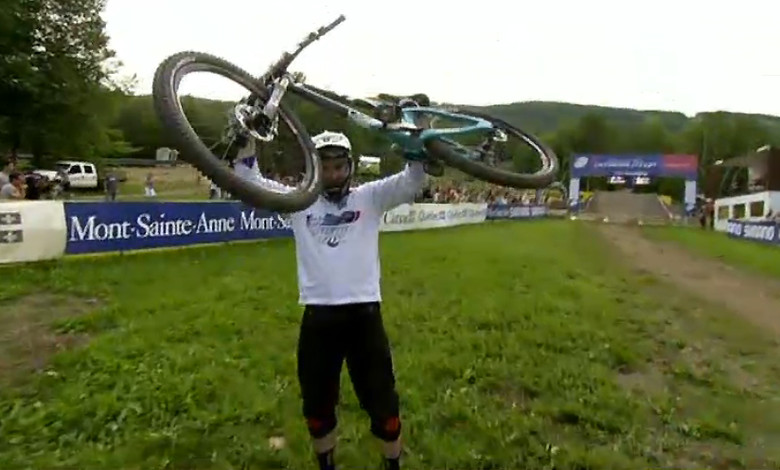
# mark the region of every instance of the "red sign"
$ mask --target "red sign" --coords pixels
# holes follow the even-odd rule
[[[685,171],[696,171],[697,165],[697,155],[675,154],[662,155],[663,167],[668,170]]]

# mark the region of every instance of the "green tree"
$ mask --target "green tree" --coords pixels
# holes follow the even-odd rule
[[[45,157],[54,154],[92,158],[112,151],[122,144],[121,133],[111,131],[107,124],[118,110],[122,95],[117,84],[111,81],[116,65],[109,61],[115,54],[109,49],[104,23],[100,15],[106,0],[11,0],[4,3],[0,22],[13,28],[13,32],[2,34],[0,40],[10,53],[11,61],[3,61],[1,75],[12,79],[3,81],[4,85],[0,89],[4,105],[0,112],[4,122],[3,143],[15,153],[24,147],[33,153],[36,164],[42,164]]]
[[[0,108],[0,142],[10,148],[11,154],[15,157],[22,145],[21,139],[26,124],[23,120],[29,105],[34,101],[35,87],[35,70],[31,59],[34,51],[36,26],[35,12],[39,7],[36,2],[20,0],[5,0],[0,11],[0,48],[3,52],[0,67],[0,100],[3,104]]]
[[[627,133],[630,137],[630,151],[637,153],[645,153],[649,154],[656,153],[669,153],[675,151],[675,142],[673,136],[666,127],[662,120],[659,116],[653,116],[648,118],[645,122],[635,128],[633,133]]]

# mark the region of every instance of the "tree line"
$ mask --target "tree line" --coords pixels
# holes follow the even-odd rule
[[[104,22],[100,15],[107,0],[4,0],[0,13],[0,48],[3,52],[0,64],[0,146],[11,157],[24,152],[34,154],[37,163],[43,163],[44,156],[52,154],[80,155],[86,158],[97,158],[120,151],[126,142],[112,120],[123,103],[126,87],[117,77],[119,63],[109,46]]]
[[[120,64],[109,47],[104,23],[100,15],[106,0],[6,0],[0,14],[0,50],[4,51],[4,59],[0,63],[0,103],[0,149],[5,155],[32,154],[34,166],[45,166],[53,159],[69,157],[96,161],[118,157],[154,158],[157,148],[172,146],[153,109],[151,95],[136,96],[128,92],[133,82],[121,79],[118,73]],[[699,156],[702,178],[713,162],[742,154],[765,144],[780,144],[780,120],[776,117],[722,112],[702,113],[692,118],[673,112],[651,112],[571,105],[564,103],[516,103],[489,107],[462,107],[496,115],[519,127],[535,132],[554,149],[561,161],[559,180],[568,181],[570,156],[577,153],[639,154],[644,153],[691,153]],[[346,121],[293,96],[288,96],[292,107],[312,134],[327,129],[349,131],[356,153],[383,156],[382,173],[396,172],[403,159],[391,152],[389,142],[380,134],[355,127]],[[215,152],[223,151],[219,143],[231,103],[187,96],[182,98],[183,107],[193,126],[207,145],[213,145]],[[297,151],[293,137],[282,132],[276,146],[263,154],[265,164],[281,168],[289,164],[289,155]],[[649,189],[678,196],[683,182],[662,181]],[[593,179],[592,188],[603,187],[607,182]]]

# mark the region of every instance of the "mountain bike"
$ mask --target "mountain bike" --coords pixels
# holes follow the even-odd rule
[[[337,99],[330,93],[307,84],[287,69],[303,50],[342,23],[346,18],[342,15],[335,21],[312,32],[291,52],[285,52],[259,79],[225,59],[206,53],[191,51],[179,52],[165,59],[157,68],[153,83],[153,99],[156,112],[185,161],[190,163],[219,186],[248,205],[283,212],[293,212],[305,209],[316,201],[322,188],[320,161],[306,127],[283,99],[288,92],[347,119],[361,127],[385,133],[406,159],[423,161],[432,168],[441,167],[442,163],[489,183],[522,189],[543,188],[553,182],[558,168],[558,159],[550,148],[533,135],[498,119],[479,113],[432,105],[426,95],[392,101],[367,99],[358,102],[371,108],[369,112],[360,111],[357,101]],[[303,152],[305,169],[296,186],[285,192],[259,186],[236,175],[199,137],[186,117],[178,96],[179,85],[184,76],[196,72],[210,72],[227,78],[242,86],[250,93],[230,110],[230,122],[223,138],[231,141],[242,135],[260,142],[272,142],[277,135],[280,120],[292,131],[297,144]],[[541,164],[537,172],[525,173],[493,166],[496,155],[507,154],[495,151],[509,142],[510,137],[517,138],[537,155]],[[434,122],[447,122],[449,127],[433,127]],[[466,142],[459,142],[458,137],[466,137]]]

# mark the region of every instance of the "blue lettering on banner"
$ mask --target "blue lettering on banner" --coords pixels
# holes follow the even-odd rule
[[[696,155],[657,154],[639,155],[605,155],[577,154],[571,160],[571,177],[576,178],[591,176],[639,176],[662,177],[680,177],[690,180],[696,179],[698,165]]]
[[[73,203],[64,203],[67,233],[66,253],[72,254],[168,247],[196,244],[283,237],[291,236],[292,232],[289,221],[280,215],[269,211],[253,208],[237,202],[121,202]]]
[[[773,244],[780,244],[780,225],[774,222],[757,222],[730,220],[727,226],[728,237],[752,240]]]
[[[510,214],[509,205],[489,205],[487,209],[486,219],[490,220],[495,219],[508,219]]]
[[[486,219],[490,220],[501,219],[523,219],[544,217],[547,215],[548,211],[547,207],[542,205],[505,204],[493,204],[488,206]]]

